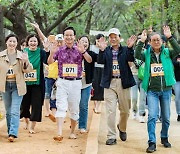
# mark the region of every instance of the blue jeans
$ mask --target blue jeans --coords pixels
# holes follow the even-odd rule
[[[53,86],[56,80],[52,78],[45,78],[45,90],[46,88],[45,93],[45,99],[50,99],[50,109],[54,108],[57,109],[56,106],[56,100],[52,100],[51,97],[52,86]]]
[[[180,114],[180,81],[177,81],[175,85],[174,86],[175,97],[176,111],[179,116]]]
[[[89,86],[89,87],[82,89],[81,90],[81,97],[80,104],[79,109],[80,107],[79,116],[79,129],[86,129],[87,127],[88,111],[88,104],[90,96],[91,88],[93,86]]]
[[[15,82],[6,82],[6,88],[5,93],[2,93],[3,99],[5,105],[6,113],[6,117],[8,132],[9,135],[14,135],[16,138],[18,135],[19,124],[20,114],[20,107],[22,100],[23,96],[19,96],[18,93],[17,87]]]
[[[171,100],[172,90],[168,90],[159,92],[152,91],[148,91],[147,95],[148,109],[148,121],[147,123],[149,139],[148,142],[149,143],[151,142],[156,143],[156,136],[155,132],[156,128],[156,122],[157,116],[159,112],[159,106],[160,104],[161,111],[162,125],[161,134],[161,138],[165,138],[168,137],[168,131],[170,123],[170,106]]]

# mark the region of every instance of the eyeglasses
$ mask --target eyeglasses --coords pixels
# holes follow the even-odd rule
[[[157,40],[153,39],[151,40],[154,44],[156,42],[160,42],[162,40],[158,39],[155,39]]]

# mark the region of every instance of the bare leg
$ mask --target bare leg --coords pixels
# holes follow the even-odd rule
[[[94,101],[94,108],[93,109],[94,113],[98,114],[102,113],[101,112],[99,108],[101,103],[101,101]]]
[[[45,117],[48,117],[50,112],[50,108],[49,99],[44,99],[45,109]]]
[[[64,119],[64,118],[59,117],[55,119],[57,120],[57,121],[58,135],[59,136],[55,136],[53,139],[56,141],[62,141],[63,139],[62,134],[62,130]]]
[[[29,118],[24,118],[25,120],[25,125],[24,129],[26,130],[29,129]]]
[[[52,108],[51,110],[53,115],[55,116],[56,110],[56,108]]]
[[[69,137],[71,139],[76,139],[76,137],[74,133],[76,125],[77,125],[77,121],[76,121],[72,119],[71,120],[71,133]]]
[[[34,130],[36,123],[36,121],[31,121],[30,124],[29,133],[34,134],[36,133]]]

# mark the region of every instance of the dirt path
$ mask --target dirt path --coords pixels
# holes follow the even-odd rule
[[[103,103],[102,109],[102,113],[101,117],[100,126],[104,126],[100,128],[99,135],[98,142],[99,140],[99,145],[98,154],[141,154],[145,153],[147,146],[148,135],[147,132],[146,123],[140,123],[136,120],[132,120],[132,116],[129,117],[128,124],[128,128],[127,132],[128,138],[126,142],[122,142],[119,138],[118,133],[117,134],[117,144],[112,146],[109,146],[105,145],[106,137],[107,133],[106,122],[105,110],[105,106]],[[171,122],[169,135],[170,135],[169,139],[171,144],[172,144],[172,148],[167,149],[163,147],[160,143],[160,135],[161,123],[157,123],[157,129],[156,133],[157,141],[157,151],[153,153],[156,154],[180,154],[180,122],[175,121],[177,117],[176,113],[175,106],[174,100],[171,104]]]
[[[56,134],[56,123],[53,123],[49,118],[45,118],[43,115],[43,122],[37,124],[36,130],[37,134],[29,134],[28,131],[23,129],[24,125],[24,121],[20,123],[19,137],[15,142],[11,143],[10,144],[7,140],[7,135],[6,131],[5,120],[0,122],[2,126],[0,129],[0,154],[52,154],[84,154],[86,149],[87,134],[80,134],[77,129],[76,133],[78,138],[79,139],[73,140],[68,139],[68,136],[70,132],[70,128],[69,127],[70,125],[69,118],[66,118],[66,123],[64,124],[63,133],[64,138],[62,143],[58,143],[53,140],[53,138]],[[89,124],[88,128],[89,128],[92,115],[92,109],[93,103],[90,103],[89,116]]]
[[[126,142],[122,142],[119,138],[117,133],[117,144],[112,146],[105,145],[107,130],[106,126],[105,105],[106,104],[102,103],[102,110],[101,115],[99,115],[92,113],[93,102],[91,101],[89,111],[90,111],[89,118],[90,118],[88,128],[91,128],[89,134],[81,134],[77,131],[76,131],[78,139],[74,140],[68,139],[69,131],[69,127],[70,123],[68,118],[65,120],[67,121],[64,125],[64,138],[62,143],[57,143],[52,139],[55,134],[56,136],[56,123],[51,122],[48,118],[43,117],[43,122],[38,124],[36,130],[37,134],[32,135],[27,132],[28,131],[23,129],[24,124],[25,123],[21,122],[19,134],[19,139],[13,143],[9,143],[7,140],[7,136],[5,122],[1,121],[0,124],[0,154],[86,154],[122,154],[144,154],[147,147],[147,134],[146,123],[139,123],[138,121],[132,120],[131,115],[128,122],[128,128],[127,132],[128,138]],[[173,147],[169,149],[164,148],[160,143],[159,133],[160,134],[161,123],[157,123],[157,132],[156,130],[157,137],[157,150],[154,154],[180,154],[180,122],[176,121],[175,105],[172,101],[171,118],[170,135],[169,139]]]

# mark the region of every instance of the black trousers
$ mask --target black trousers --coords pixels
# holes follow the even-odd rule
[[[41,122],[42,116],[42,104],[43,106],[42,102],[44,98],[43,99],[40,85],[27,85],[27,93],[24,95],[21,106],[21,112],[20,116],[21,118],[23,117],[31,119],[29,120],[32,121]],[[30,113],[30,109],[31,107],[31,111]]]

